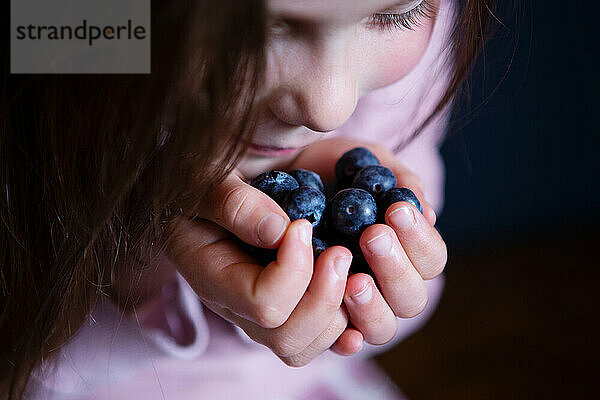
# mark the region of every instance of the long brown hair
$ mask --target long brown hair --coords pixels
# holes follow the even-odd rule
[[[9,75],[7,57],[3,59],[0,149],[1,225],[0,232],[0,379],[9,398],[21,396],[30,372],[77,331],[101,294],[110,290],[105,283],[121,280],[143,265],[140,261],[144,246],[157,242],[162,224],[173,211],[173,204],[183,204],[209,190],[234,166],[242,148],[237,145],[252,132],[250,108],[262,69],[264,41],[264,11],[261,2],[229,0],[216,4],[209,1],[152,1],[152,75]]]
[[[0,138],[0,393],[5,392],[8,398],[21,397],[31,371],[76,333],[100,296],[110,291],[110,285],[144,269],[149,248],[154,253],[160,252],[162,228],[176,210],[194,202],[213,187],[233,168],[244,149],[239,146],[252,132],[254,118],[252,106],[263,68],[265,6],[259,1],[220,1],[218,6],[209,1],[156,1],[152,1],[152,74],[146,76],[10,75],[7,56],[3,61]],[[483,42],[489,13],[493,11],[493,0],[463,0],[460,6],[453,37],[454,75],[436,113],[447,105],[464,79]]]

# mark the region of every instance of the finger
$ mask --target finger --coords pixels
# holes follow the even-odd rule
[[[309,285],[313,272],[312,233],[312,226],[307,220],[295,220],[289,227],[283,239],[279,248],[276,261],[269,263],[260,273],[254,282],[249,282],[244,285],[244,281],[240,281],[235,268],[229,270],[227,274],[223,275],[223,282],[229,282],[237,280],[242,288],[244,293],[251,299],[252,311],[259,314],[250,314],[259,325],[268,328],[274,328],[283,324],[297,305]],[[239,297],[239,287],[237,291]]]
[[[271,340],[267,345],[276,354],[284,357],[297,354],[310,345],[329,325],[341,305],[345,289],[348,272],[353,257],[349,250],[341,246],[334,246],[326,250],[319,256],[315,265],[313,277],[303,297],[286,322],[272,333]]]
[[[344,302],[348,311],[353,326],[360,331],[367,343],[379,345],[389,342],[395,335],[397,328],[397,322],[394,313],[377,288],[371,276],[361,273],[357,273],[349,277],[348,280]]]
[[[357,329],[352,327],[348,327],[337,340],[330,349],[335,353],[342,356],[349,356],[358,353],[362,348],[364,339],[362,333]]]
[[[278,205],[275,201],[259,190],[247,184],[237,174],[230,174],[221,184],[207,196],[200,209],[194,211],[201,218],[209,220],[221,226],[241,239],[245,242],[255,246],[266,248],[276,248],[290,222],[289,218]]]
[[[405,252],[413,265],[420,274],[422,278],[427,280],[432,279],[439,275],[443,270],[447,261],[447,248],[445,243],[438,232],[414,206],[406,202],[398,202],[389,207],[386,213],[386,223],[393,228]]]
[[[424,188],[420,178],[401,164],[399,161],[395,159],[390,160],[391,163],[389,168],[394,172],[397,180],[397,187],[402,187],[410,189],[414,193],[422,207],[423,211],[422,213],[430,225],[434,227],[436,220],[436,214],[429,202],[425,200]]]
[[[366,259],[374,274],[382,294],[396,316],[406,318],[413,317],[421,312],[425,308],[427,301],[427,292],[422,278],[419,273],[414,267],[400,244],[394,231],[391,227],[381,224],[371,226],[364,231],[360,239],[360,246]]]
[[[348,323],[348,313],[342,308],[338,308],[333,319],[324,331],[307,347],[301,353],[287,357],[280,357],[285,364],[294,367],[301,367],[307,364],[315,358],[330,348],[342,334],[346,330]]]
[[[423,209],[423,214],[428,223],[433,227],[436,224],[437,220],[437,216],[430,203],[425,201],[425,204],[422,203]]]
[[[297,220],[290,225],[281,243],[276,260],[265,267],[254,264],[249,256],[233,241],[229,239],[228,233],[221,228],[207,221],[191,221],[183,220],[177,228],[168,252],[181,274],[189,283],[203,301],[215,303],[229,309],[236,314],[253,321],[259,325],[268,328],[274,328],[283,324],[301,299],[310,281],[313,271],[313,260],[311,239],[312,226],[307,220]]]

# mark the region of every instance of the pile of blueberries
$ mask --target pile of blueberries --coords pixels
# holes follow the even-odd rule
[[[371,273],[358,244],[359,237],[366,228],[376,223],[385,223],[385,212],[394,202],[405,201],[411,203],[422,213],[422,207],[414,193],[409,188],[398,188],[394,173],[382,165],[372,152],[362,146],[351,150],[342,155],[335,165],[335,173],[337,182],[324,184],[319,175],[312,171],[301,169],[292,170],[288,173],[280,171],[269,171],[261,174],[252,180],[251,185],[262,191],[276,201],[292,220],[305,219],[313,224],[313,237],[312,241],[315,260],[328,246],[341,245],[350,249],[354,255],[350,273],[362,272]],[[276,259],[276,250],[262,249],[245,245],[245,249],[261,263],[266,264]]]

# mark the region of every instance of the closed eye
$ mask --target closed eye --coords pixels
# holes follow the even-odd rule
[[[411,9],[405,12],[397,13],[387,11],[376,13],[370,16],[367,23],[370,27],[382,29],[389,29],[412,30],[419,26],[427,19],[433,18],[437,13],[438,9],[436,4],[430,0],[424,0]]]

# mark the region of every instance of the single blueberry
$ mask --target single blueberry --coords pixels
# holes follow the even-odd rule
[[[290,171],[290,175],[295,178],[299,185],[300,186],[305,186],[312,187],[324,193],[324,186],[322,181],[319,175],[312,171],[304,169],[297,169]]]
[[[417,197],[410,189],[406,188],[392,188],[383,193],[377,200],[379,213],[378,220],[383,223],[385,223],[385,214],[388,208],[393,204],[397,202],[404,201],[408,202],[415,206],[422,214],[423,212],[422,207]]]
[[[299,187],[299,185],[295,178],[285,172],[273,170],[261,174],[254,178],[251,183],[252,186],[260,190],[278,202],[281,200],[281,196]]]
[[[305,219],[312,223],[313,229],[319,226],[326,207],[326,202],[325,195],[320,191],[311,187],[305,186],[301,186],[286,194],[281,200],[280,205],[290,218],[293,221],[297,219]]]
[[[331,201],[329,215],[329,221],[330,227],[334,229],[339,233],[346,236],[358,236],[367,227],[375,223],[377,214],[377,206],[373,196],[363,189],[351,188],[342,190],[336,194]]]
[[[316,237],[313,237],[312,239],[313,253],[315,262],[316,261],[319,255],[329,247],[324,241]]]
[[[379,161],[372,152],[362,146],[351,150],[343,154],[338,160],[335,166],[335,172],[338,183],[346,187],[350,186],[357,172],[364,167],[374,165],[380,165]]]
[[[394,173],[386,167],[379,165],[365,167],[358,171],[352,183],[352,187],[364,189],[376,198],[384,192],[395,187],[397,182]]]

